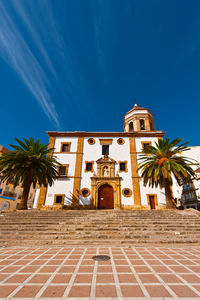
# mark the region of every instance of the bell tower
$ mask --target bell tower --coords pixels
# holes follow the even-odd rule
[[[151,131],[155,130],[154,125],[154,119],[152,114],[148,109],[141,107],[140,107],[136,104],[135,104],[133,109],[130,110],[124,117],[123,124],[123,128],[124,132],[146,131]]]

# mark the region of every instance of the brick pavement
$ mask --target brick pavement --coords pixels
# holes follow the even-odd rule
[[[53,248],[29,247],[17,248],[13,247],[7,248],[0,248],[0,299],[48,299],[89,300],[116,299],[121,300],[142,299],[185,299],[196,299],[200,298],[200,247],[191,247],[182,248],[152,247],[125,247],[73,248],[61,247]],[[100,262],[92,261],[92,257],[97,254],[108,255],[112,258],[108,261]]]

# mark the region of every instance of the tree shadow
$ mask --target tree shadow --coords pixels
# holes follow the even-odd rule
[[[65,196],[63,207],[63,209],[68,210],[95,210],[97,209],[93,204],[91,200],[92,199],[88,197],[84,197],[80,195],[79,190],[76,190],[76,194],[80,196],[76,196],[72,193],[70,193],[70,196],[66,197]],[[83,203],[87,200],[88,202],[88,204]]]

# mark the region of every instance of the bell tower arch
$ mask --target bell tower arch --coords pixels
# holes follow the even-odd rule
[[[127,113],[124,117],[123,126],[124,132],[146,131],[153,131],[155,130],[154,125],[154,120],[153,115],[148,109],[141,107],[139,107],[136,103],[134,107],[134,108]]]

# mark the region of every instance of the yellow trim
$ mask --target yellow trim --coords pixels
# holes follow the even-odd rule
[[[70,151],[71,146],[71,142],[61,142],[60,153],[69,153]],[[62,151],[63,146],[64,144],[68,144],[69,145],[68,150],[69,151]]]
[[[152,142],[150,141],[141,141],[142,147],[142,152],[144,149],[144,144],[149,144],[149,146],[152,146]]]
[[[60,167],[59,165],[57,169],[58,175],[58,177],[62,177],[67,176],[68,172],[69,164],[62,164]],[[66,175],[59,175],[59,168],[61,167],[66,167],[65,174]]]
[[[87,188],[82,188],[80,192],[80,195],[83,197],[87,197],[90,196],[90,190]],[[83,192],[81,191],[86,190],[88,191],[88,194],[85,196],[81,193]]]
[[[100,145],[105,145],[112,144],[113,140],[114,139],[99,139]]]
[[[135,131],[130,133],[128,132],[47,132],[48,135],[54,137],[63,137],[67,138],[76,137],[91,137],[91,136],[95,138],[110,137],[108,138],[125,137],[159,137],[157,138],[162,137],[166,134],[165,133],[161,131],[154,130],[149,132],[143,131]]]
[[[128,172],[127,165],[127,161],[118,161],[119,167],[119,172]],[[125,170],[121,170],[120,167],[120,163],[125,163]]]
[[[119,145],[123,145],[125,142],[123,138],[119,138],[117,141],[117,142]],[[121,143],[119,142],[122,141]]]
[[[54,197],[54,205],[64,205],[64,200],[65,194],[55,194]],[[62,202],[60,203],[56,203],[56,197],[58,196],[62,196]]]
[[[132,190],[128,188],[124,188],[122,191],[122,195],[125,197],[131,197],[132,195]],[[128,190],[129,191],[129,195],[127,195],[123,192],[126,190]]]
[[[95,143],[95,139],[91,138],[90,138],[87,140],[90,145],[96,144]]]
[[[83,137],[79,137],[78,139],[77,146],[76,163],[75,166],[74,181],[73,188],[72,205],[78,205],[79,199],[80,184],[81,176],[82,157],[83,155]]]
[[[47,187],[43,187],[45,186],[43,184],[40,189],[40,191],[38,199],[37,208],[41,208],[45,203],[46,195],[47,191]],[[55,137],[51,136],[50,135],[48,149],[53,148],[54,148],[55,141]],[[49,156],[50,157],[51,157],[53,153],[53,151],[47,155]]]
[[[134,207],[139,207],[141,206],[140,191],[139,178],[137,168],[137,159],[136,150],[135,139],[134,137],[130,137],[129,139],[130,147],[130,154],[131,164],[132,182],[133,187],[134,203]]]
[[[77,152],[54,152],[54,154],[77,154]]]
[[[85,170],[83,171],[88,172],[94,172],[93,165],[94,165],[94,161],[85,161]],[[92,170],[87,170],[86,166],[87,168],[87,163],[92,163]]]

